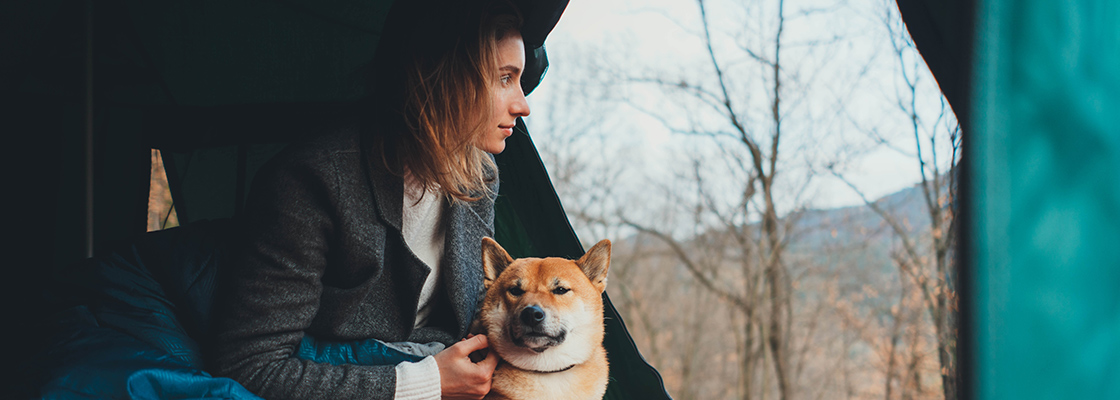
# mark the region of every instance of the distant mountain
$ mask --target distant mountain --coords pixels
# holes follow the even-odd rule
[[[821,248],[845,244],[854,241],[875,241],[888,240],[893,233],[883,219],[866,204],[825,209],[812,209],[799,212],[785,218],[795,218],[790,241],[791,246],[798,249]],[[920,185],[917,184],[882,197],[875,201],[882,208],[910,228],[910,232],[920,232],[928,229],[930,222]],[[616,241],[645,246],[654,245],[660,240],[644,235],[617,239]],[[757,224],[751,224],[750,229],[759,229]],[[708,232],[702,235],[719,234],[716,232]]]
[[[842,243],[846,240],[879,240],[886,239],[893,234],[883,218],[866,205],[857,205],[827,209],[808,210],[789,217],[796,218],[793,231],[795,236],[791,239],[791,244],[795,244],[799,247],[819,247],[833,244]],[[905,226],[909,227],[911,232],[925,231],[930,225],[929,216],[920,186],[917,184],[880,198],[874,202]]]
[[[898,238],[887,222],[867,205],[804,211],[786,218],[796,218],[785,258],[792,268],[809,266],[839,272],[841,283],[858,286],[868,284],[880,287],[890,286],[890,282],[897,280],[898,268],[892,260],[891,253],[898,248]],[[929,230],[930,222],[921,186],[915,185],[880,198],[875,203],[909,230],[907,235],[918,241]]]
[[[871,284],[884,287],[897,279],[898,269],[891,259],[891,252],[897,248],[897,237],[883,218],[865,204],[838,208],[805,210],[785,218],[795,218],[784,260],[794,273],[805,268],[820,268],[837,273],[843,283],[849,285]],[[909,228],[909,235],[916,240],[927,231],[930,223],[921,189],[917,184],[879,199],[875,202]],[[672,258],[666,246],[660,240],[649,235],[637,235],[616,240],[616,257],[626,257],[630,251],[640,251],[643,257],[658,254]],[[692,238],[682,245],[704,251],[711,251],[713,243],[729,243],[726,239],[719,238],[727,233],[709,231]],[[725,254],[735,258],[736,249],[727,248]],[[747,228],[756,230],[754,237],[758,237],[759,224],[753,224]],[[684,279],[688,274],[682,270],[677,273]]]

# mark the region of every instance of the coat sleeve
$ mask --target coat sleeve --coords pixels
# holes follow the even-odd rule
[[[338,192],[337,169],[330,157],[288,158],[264,167],[255,180],[246,209],[244,245],[233,255],[231,269],[223,297],[216,310],[221,317],[215,337],[214,370],[219,374],[233,378],[254,393],[269,399],[392,399],[396,384],[394,366],[370,366],[321,364],[297,358],[299,344],[319,308],[323,286],[321,279],[325,271],[337,220],[335,204]]]

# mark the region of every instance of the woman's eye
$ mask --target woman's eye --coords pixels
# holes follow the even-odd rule
[[[571,290],[570,289],[562,287],[556,287],[552,292],[557,295],[562,295],[567,293]]]
[[[514,296],[519,296],[524,294],[525,292],[524,290],[518,287],[512,287],[508,289],[509,293]]]
[[[500,81],[502,85],[507,85],[512,81],[512,77],[509,75],[503,75],[502,77],[501,75]]]

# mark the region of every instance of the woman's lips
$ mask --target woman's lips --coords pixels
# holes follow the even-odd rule
[[[507,137],[512,135],[514,126],[510,125],[511,126],[501,126],[500,124],[499,128],[504,132]]]

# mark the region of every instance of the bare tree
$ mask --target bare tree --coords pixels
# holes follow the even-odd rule
[[[532,96],[534,111],[528,122],[543,160],[548,165],[552,181],[570,219],[584,241],[593,242],[601,238],[611,238],[614,242],[609,294],[647,360],[663,370],[670,369],[678,373],[665,375],[666,386],[681,399],[704,399],[724,396],[710,394],[722,389],[719,373],[702,361],[718,357],[718,348],[708,348],[699,343],[676,344],[674,338],[701,337],[714,321],[706,311],[708,296],[696,296],[673,280],[675,264],[667,263],[666,248],[650,242],[645,235],[631,236],[634,231],[612,219],[617,208],[625,204],[627,167],[639,161],[627,152],[629,146],[620,137],[637,137],[630,126],[610,120],[618,105],[618,95],[625,89],[618,86],[617,70],[604,53],[626,58],[618,42],[579,46],[562,43],[549,48],[557,54],[565,53],[567,59],[579,61],[553,67],[545,91]],[[682,324],[680,316],[689,316]]]
[[[705,0],[698,0],[702,42],[712,80],[706,82],[693,76],[676,79],[641,77],[633,81],[653,84],[670,94],[684,96],[721,119],[719,126],[696,124],[684,127],[653,112],[648,112],[676,133],[710,140],[716,147],[716,157],[700,156],[692,160],[690,192],[684,195],[667,194],[694,209],[692,225],[697,228],[686,242],[674,236],[672,227],[657,227],[622,213],[625,225],[664,241],[695,282],[737,311],[742,327],[735,329],[740,364],[739,396],[745,399],[760,394],[766,396],[769,379],[758,377],[758,366],[768,361],[767,371],[772,371],[777,393],[780,399],[794,399],[796,370],[791,345],[794,341],[791,275],[784,258],[790,232],[796,218],[782,217],[795,209],[779,210],[780,179],[795,183],[794,174],[782,175],[784,122],[788,112],[786,108],[787,82],[791,77],[784,62],[786,13],[784,0],[779,0],[768,19],[765,44],[757,46],[739,43],[738,49],[764,73],[758,81],[765,82],[767,92],[752,94],[767,97],[766,113],[761,114],[750,107],[752,93],[735,82],[728,72],[728,61],[717,48],[710,12]],[[715,167],[727,173],[724,177],[711,176]]]
[[[667,387],[676,398],[926,399],[937,392],[929,383],[937,361],[932,321],[946,316],[937,308],[938,296],[953,293],[937,285],[936,251],[925,249],[933,230],[917,230],[887,204],[864,198],[877,220],[893,219],[848,248],[811,248],[820,227],[810,226],[805,191],[814,172],[804,143],[831,129],[811,98],[834,86],[816,82],[829,61],[805,56],[809,48],[831,50],[839,39],[807,40],[802,16],[829,11],[781,1],[741,3],[747,15],[734,14],[711,0],[696,0],[699,24],[692,28],[702,62],[677,75],[661,64],[655,74],[596,63],[596,56],[615,52],[588,48],[574,76],[554,68],[548,82],[556,87],[546,106],[537,101],[529,123],[571,220],[585,239],[607,237],[616,240],[610,294],[645,357],[662,372]],[[630,134],[611,121],[621,99],[688,141],[675,155],[685,164],[660,163],[657,178],[637,183],[626,147],[606,139]],[[897,101],[920,140],[918,154],[929,154],[931,125],[952,126],[950,114],[928,120],[916,101],[921,84],[910,63]],[[924,198],[932,195],[943,208],[936,217],[951,216],[950,172],[931,158],[922,165]],[[862,86],[860,79],[833,79],[841,92]],[[867,128],[883,145],[899,146],[883,137],[883,127]],[[867,266],[874,257],[890,270]],[[852,224],[840,230],[861,231],[864,225]],[[843,178],[841,164],[828,169]],[[667,18],[684,25],[680,14]],[[632,75],[620,81],[618,71]]]
[[[958,399],[956,350],[957,336],[957,273],[952,254],[954,248],[957,228],[954,206],[957,201],[957,166],[959,162],[961,141],[960,128],[942,96],[936,113],[931,116],[919,103],[923,86],[932,84],[923,80],[924,67],[913,43],[907,34],[893,2],[885,2],[883,18],[900,71],[902,82],[896,94],[896,107],[906,118],[912,147],[911,151],[892,147],[914,158],[920,178],[918,185],[924,210],[929,222],[918,230],[882,202],[873,201],[834,164],[829,166],[830,171],[863,199],[864,203],[884,221],[898,240],[898,250],[892,258],[901,275],[919,290],[934,331],[944,399]],[[881,132],[868,129],[867,133],[876,143],[891,146]],[[915,374],[918,361],[912,361],[911,374]]]

